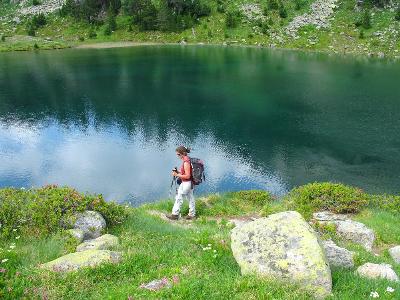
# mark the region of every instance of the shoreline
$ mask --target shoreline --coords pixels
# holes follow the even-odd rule
[[[188,42],[182,43],[160,42],[138,41],[126,41],[122,40],[120,41],[103,41],[88,43],[77,43],[65,44],[61,46],[59,45],[59,41],[54,41],[58,46],[53,48],[51,44],[46,47],[39,47],[38,49],[30,45],[20,48],[0,49],[0,53],[23,52],[58,50],[73,49],[104,49],[123,48],[147,46],[207,46],[230,47],[251,48],[284,51],[291,51],[312,54],[324,54],[329,56],[333,56],[345,58],[370,59],[377,59],[380,61],[394,61],[396,62],[400,60],[400,56],[389,56],[379,57],[375,52],[373,55],[369,55],[362,53],[353,53],[345,52],[341,53],[333,52],[321,49],[305,49],[281,47],[270,47],[263,45],[253,45],[238,43],[233,43],[228,41],[221,44],[219,43],[210,43],[202,42],[192,43]]]

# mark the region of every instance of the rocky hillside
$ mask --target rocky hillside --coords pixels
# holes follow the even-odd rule
[[[2,0],[0,7],[0,50],[8,50],[69,47],[84,43],[127,41],[165,43],[204,43],[229,45],[233,44],[256,45],[262,47],[274,47],[326,51],[336,53],[354,53],[372,56],[400,58],[400,10],[398,1],[392,0],[323,0],[197,0],[188,5],[183,1],[160,0],[156,1],[144,0],[137,1],[125,0],[99,0],[93,1],[96,5],[88,9],[84,2],[74,2],[74,0]]]

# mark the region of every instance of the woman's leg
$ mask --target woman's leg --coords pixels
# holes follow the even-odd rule
[[[193,189],[190,189],[190,192],[188,193],[189,207],[189,213],[188,215],[192,217],[195,217],[196,213],[195,204],[195,200],[193,192]]]
[[[179,215],[180,211],[183,201],[183,184],[184,183],[180,184],[175,198],[175,202],[172,211],[172,215],[180,216]]]

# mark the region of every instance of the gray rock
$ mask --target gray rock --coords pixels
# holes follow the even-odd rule
[[[106,234],[94,239],[85,241],[85,242],[77,246],[77,250],[75,251],[79,252],[89,250],[107,250],[113,247],[118,246],[119,242],[118,237],[115,236],[110,234]]]
[[[120,253],[107,250],[87,250],[87,251],[71,253],[54,260],[50,262],[44,264],[40,266],[41,268],[57,272],[64,272],[75,271],[80,269],[84,267],[95,267],[103,263],[116,263],[120,262],[121,258],[121,254]]]
[[[85,212],[78,214],[75,221],[74,228],[83,230],[84,234],[84,240],[97,238],[97,237],[101,236],[102,232],[106,227],[106,222],[101,214],[97,212],[93,211],[85,211]]]
[[[70,229],[66,231],[67,233],[68,234],[73,237],[80,243],[82,242],[84,238],[84,234],[83,230],[79,229]]]
[[[336,233],[342,238],[355,243],[363,246],[367,251],[371,251],[373,244],[375,240],[375,236],[374,231],[370,229],[363,224],[349,219],[349,216],[341,214],[336,214],[328,212],[318,212],[313,214],[313,218],[320,223],[325,224],[329,223],[336,225]]]
[[[354,266],[354,258],[353,260],[354,253],[344,248],[342,248],[336,245],[333,241],[329,240],[327,241],[323,241],[323,246],[325,250],[326,255],[329,262],[330,266],[349,268],[355,267]]]
[[[389,253],[393,259],[397,264],[400,264],[400,245],[398,246],[396,246],[389,249]]]
[[[372,251],[372,247],[375,240],[375,236],[374,232],[363,224],[362,223],[350,220],[344,221],[335,221],[336,227],[336,231],[338,235],[345,239],[361,245],[368,251]]]
[[[398,276],[397,275],[389,264],[381,264],[367,263],[357,268],[357,272],[360,276],[372,279],[387,279],[389,280],[398,282],[399,280]]]
[[[234,228],[231,232],[231,245],[233,254],[241,269],[242,274],[251,274],[255,273],[262,276],[275,278],[284,282],[296,283],[312,293],[318,298],[323,298],[327,296],[331,293],[332,283],[330,270],[327,259],[317,237],[315,232],[299,213],[292,211],[288,211],[271,215],[266,218],[261,218]]]
[[[154,280],[148,283],[140,285],[140,289],[141,288],[153,291],[157,291],[163,288],[171,288],[172,286],[171,282],[165,277],[161,279]]]

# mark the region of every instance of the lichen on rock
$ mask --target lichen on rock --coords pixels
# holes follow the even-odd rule
[[[326,257],[315,232],[299,213],[292,211],[288,211],[271,215],[267,218],[261,218],[243,225],[244,226],[234,228],[231,235],[232,243],[231,243],[233,254],[241,269],[242,274],[257,274],[295,284],[312,293],[318,298],[323,298],[331,294],[332,284],[330,269]]]

